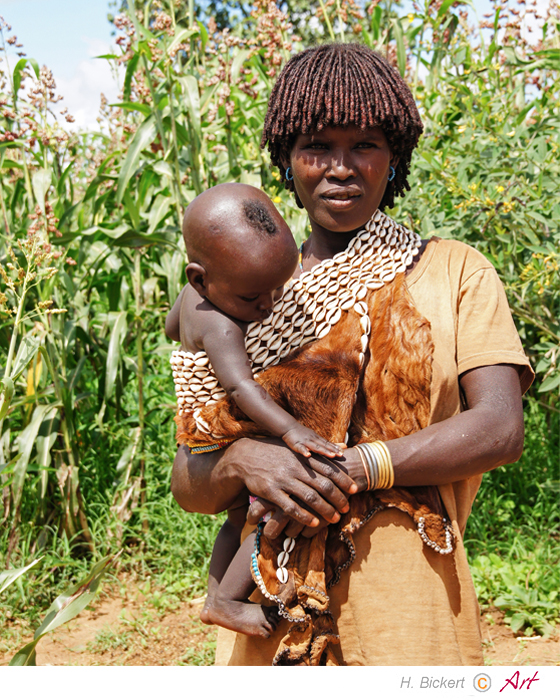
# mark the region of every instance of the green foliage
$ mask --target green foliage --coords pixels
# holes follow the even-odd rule
[[[164,316],[184,284],[184,250],[180,234],[182,211],[197,193],[215,184],[235,180],[260,186],[273,198],[299,241],[306,237],[307,221],[280,182],[259,142],[267,101],[276,74],[291,54],[317,38],[361,41],[386,55],[411,84],[425,123],[425,133],[412,165],[411,191],[392,214],[424,235],[453,236],[476,246],[495,264],[503,280],[526,349],[539,375],[529,407],[526,456],[519,465],[487,474],[467,533],[481,599],[505,605],[516,627],[520,610],[532,610],[551,622],[557,614],[551,585],[534,592],[533,582],[557,557],[556,460],[560,341],[558,151],[559,132],[558,9],[555,3],[537,43],[529,43],[519,29],[525,17],[511,14],[508,4],[483,26],[471,27],[463,4],[429,2],[406,15],[398,2],[355,3],[345,0],[306,5],[297,0],[285,4],[294,28],[275,3],[258,0],[241,22],[231,23],[232,2],[215,3],[219,21],[207,20],[195,3],[128,3],[114,20],[119,50],[106,60],[125,69],[121,101],[115,105],[102,104],[100,131],[76,134],[66,132],[51,73],[31,60],[10,61],[5,25],[1,26],[4,51],[0,82],[0,277],[0,485],[2,493],[0,544],[5,569],[13,559],[21,567],[43,554],[40,574],[32,570],[7,592],[5,612],[23,609],[33,619],[46,607],[51,591],[86,574],[90,558],[125,548],[125,563],[173,591],[178,600],[203,593],[209,556],[220,519],[180,513],[167,490],[173,456],[173,385],[168,366],[170,346],[163,333]],[[522,625],[544,630],[537,618],[527,617]]]
[[[10,666],[36,666],[36,646],[43,637],[61,625],[67,623],[75,617],[93,600],[107,567],[111,565],[114,557],[107,557],[96,563],[86,578],[57,597],[48,610],[42,623],[35,632],[33,641],[18,650],[10,662]]]
[[[496,606],[504,609],[507,621],[516,632],[523,629],[526,634],[550,634],[560,619],[560,527],[558,466],[559,422],[556,416],[552,417],[533,399],[526,406],[526,441],[524,454],[518,464],[501,467],[485,475],[468,523],[465,543],[471,563],[471,569],[480,602],[484,606]]]

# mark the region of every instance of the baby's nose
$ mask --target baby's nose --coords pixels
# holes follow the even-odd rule
[[[265,294],[260,296],[259,303],[259,308],[262,310],[271,309],[274,304],[274,296],[271,292],[271,294]]]

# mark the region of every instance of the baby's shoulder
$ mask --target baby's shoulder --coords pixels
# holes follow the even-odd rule
[[[181,306],[181,342],[184,348],[193,352],[206,349],[206,341],[216,336],[226,338],[231,335],[245,335],[241,324],[228,316],[199,294],[189,285],[185,290]]]

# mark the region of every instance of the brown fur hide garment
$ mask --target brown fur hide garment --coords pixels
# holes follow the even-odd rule
[[[413,433],[428,425],[430,413],[431,366],[433,349],[430,325],[416,310],[408,294],[402,273],[390,284],[370,294],[367,300],[371,322],[371,333],[363,372],[359,367],[360,337],[362,333],[358,314],[352,310],[344,314],[328,335],[293,352],[281,364],[265,369],[257,379],[274,399],[298,420],[333,442],[344,442],[348,430],[350,446],[363,442],[386,441]],[[279,601],[282,614],[293,621],[276,654],[274,663],[286,665],[326,665],[337,664],[329,645],[338,641],[334,622],[329,610],[328,588],[337,582],[341,572],[353,562],[353,535],[379,510],[393,506],[406,513],[417,523],[423,516],[426,535],[441,547],[445,547],[444,513],[436,486],[363,492],[350,498],[350,510],[337,522],[310,539],[299,537],[288,564],[289,579],[282,585],[276,577],[277,557],[282,550],[284,537],[271,540],[260,536],[259,569],[269,594]],[[263,435],[263,430],[247,418],[231,399],[226,398],[214,405],[202,409],[199,416],[210,425],[213,434],[234,438]],[[178,442],[184,444],[208,443],[208,436],[198,431],[191,413],[176,417]]]

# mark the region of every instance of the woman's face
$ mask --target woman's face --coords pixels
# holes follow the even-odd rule
[[[296,192],[309,215],[313,233],[325,232],[344,233],[354,232],[362,228],[378,208],[386,188],[391,165],[396,165],[383,131],[378,127],[362,129],[354,125],[346,127],[328,127],[323,130],[297,136],[290,158]]]

